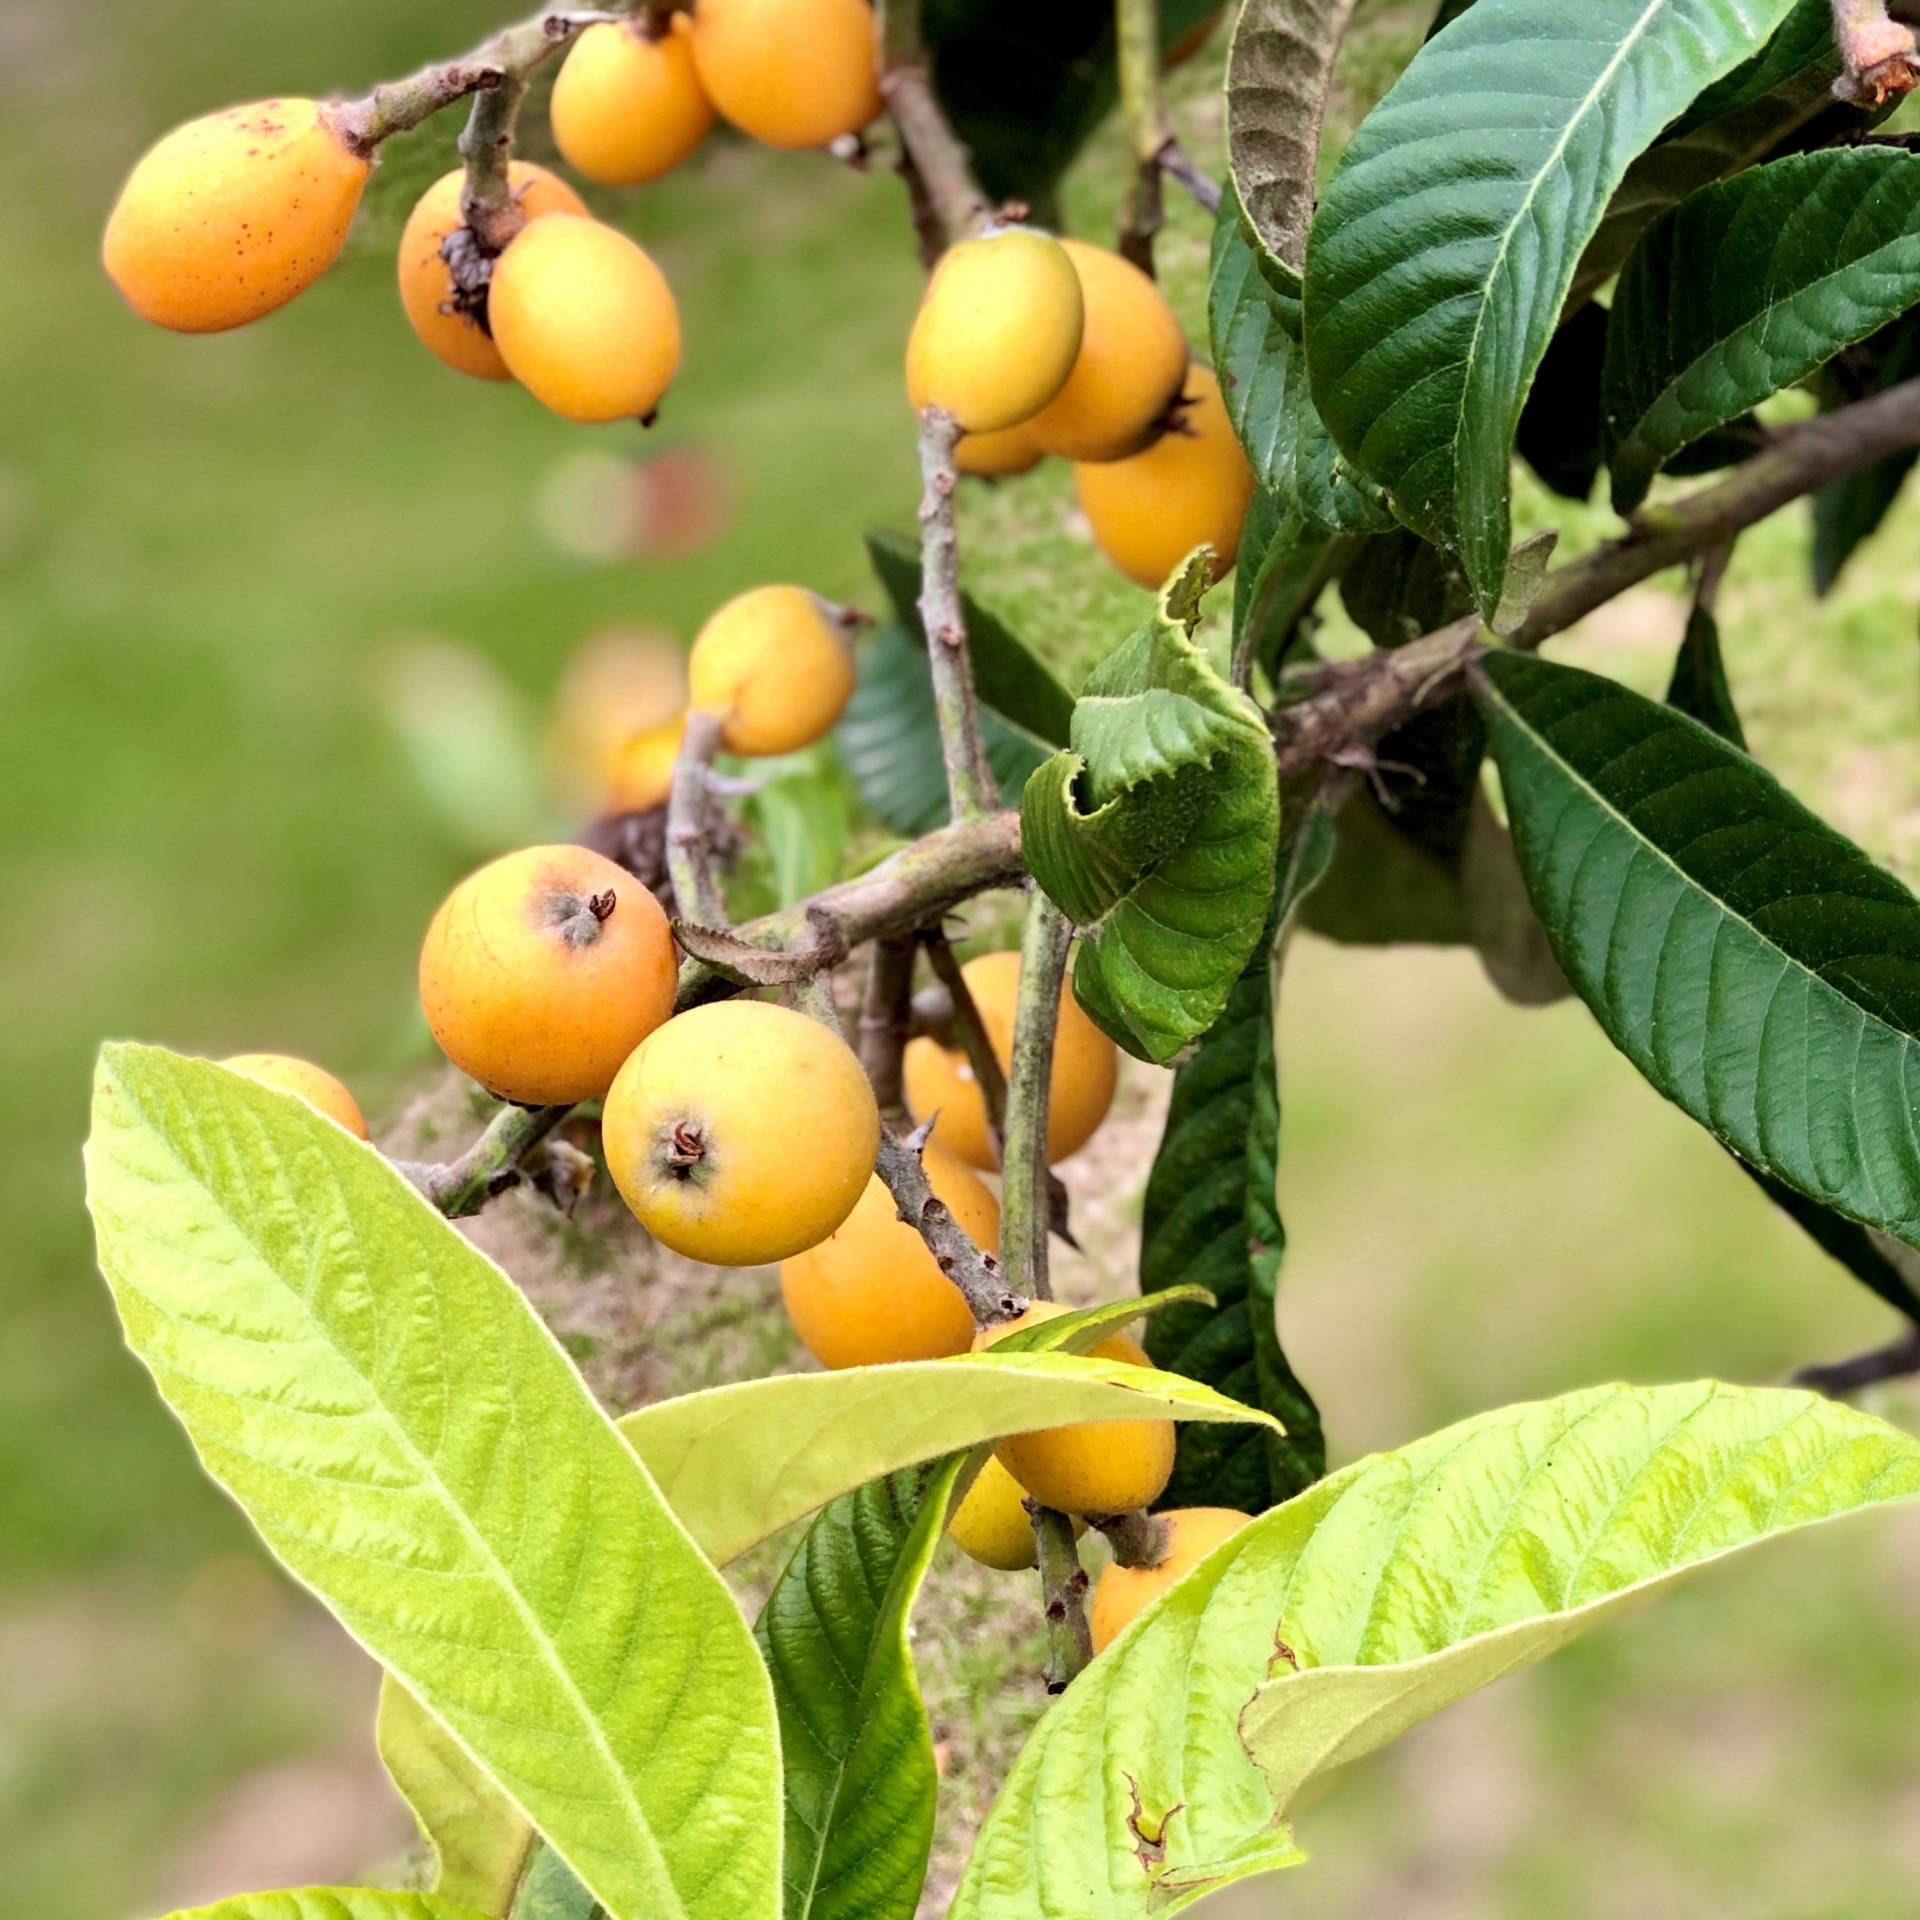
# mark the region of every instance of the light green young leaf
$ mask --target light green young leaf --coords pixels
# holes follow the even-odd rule
[[[942,1532],[963,1453],[920,1468],[903,1470],[837,1498],[814,1520],[768,1597],[755,1633],[773,1679],[782,1733],[787,1813],[785,1920],[914,1920],[933,1840],[938,1774],[927,1712],[919,1691],[908,1635],[909,1616]]]
[[[383,1675],[376,1724],[376,1743],[381,1760],[413,1814],[435,1861],[434,1891],[439,1896],[497,1920],[508,1915],[535,1836],[531,1824],[451,1734],[391,1673]]]
[[[1793,0],[1481,0],[1425,45],[1355,135],[1319,207],[1308,243],[1304,333],[1316,406],[1341,451],[1388,493],[1396,516],[1439,545],[1458,548],[1484,615],[1497,610],[1509,558],[1511,447],[1527,390],[1565,305],[1580,254],[1632,160],[1709,85],[1738,66],[1787,15]]]
[[[349,1888],[313,1888],[236,1896],[208,1906],[175,1912],[166,1920],[483,1920],[471,1911],[432,1895]]]
[[[1920,1236],[1920,901],[1782,789],[1767,771],[1698,722],[1592,673],[1497,651],[1486,656],[1478,686],[1526,886],[1563,971],[1614,1042],[1652,1083],[1741,1157],[1844,1215],[1913,1243]]]
[[[988,1353],[743,1382],[657,1403],[625,1416],[619,1426],[673,1507],[713,1561],[725,1563],[842,1493],[899,1469],[1014,1433],[1091,1420],[1153,1417],[1266,1423],[1269,1417],[1185,1379],[1066,1353],[1019,1353],[998,1348]]]
[[[271,1549],[452,1732],[551,1841],[617,1920],[771,1920],[779,1904],[779,1762],[769,1683],[737,1608],[520,1292],[375,1153],[304,1103],[213,1065],[138,1046],[108,1046],[100,1064],[86,1164],[102,1262],[131,1345],[186,1428],[209,1472],[236,1497]]]
[[[1078,1002],[1112,1038],[1138,1056],[1162,1063],[1211,1025],[1260,936],[1273,886],[1279,826],[1278,783],[1270,735],[1256,703],[1222,679],[1192,636],[1206,579],[1203,550],[1190,557],[1143,628],[1096,668],[1073,710],[1072,746],[1034,772],[1022,799],[1023,846],[1034,878],[1082,933],[1073,978]]]
[[[1853,148],[1793,156],[1701,190],[1649,229],[1626,264],[1614,297],[1601,387],[1614,506],[1624,514],[1639,506],[1659,470],[1680,450],[1817,370],[1837,353],[1889,324],[1920,300],[1920,158],[1892,148]]]
[[[1481,1683],[1526,1664],[1680,1573],[1777,1533],[1920,1494],[1920,1443],[1857,1410],[1803,1393],[1708,1384],[1648,1389],[1609,1386],[1482,1416],[1333,1475],[1240,1531],[1144,1611],[1047,1714],[1013,1768],[956,1895],[951,1920],[1137,1920],[1176,1913],[1227,1881],[1294,1861],[1283,1820],[1300,1788],[1329,1768],[1371,1750]]]

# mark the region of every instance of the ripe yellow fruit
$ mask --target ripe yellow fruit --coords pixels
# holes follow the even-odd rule
[[[969,1351],[976,1327],[965,1298],[941,1270],[918,1232],[901,1220],[891,1193],[877,1174],[871,1177],[851,1214],[827,1239],[784,1262],[780,1278],[785,1306],[804,1346],[830,1369],[947,1357]],[[929,1145],[924,1162],[930,1185],[977,1246],[997,1252],[1000,1210],[992,1194],[962,1162]]]
[[[105,269],[136,312],[149,321],[185,333],[217,332],[246,324],[285,304],[317,280],[339,253],[370,173],[371,161],[344,138],[335,106],[288,97],[239,106],[189,122],[165,136],[133,168],[110,215],[102,245]]]
[[[1106,1116],[1118,1083],[1118,1049],[1077,1004],[1069,984],[1063,989],[1050,1076],[1047,1151],[1050,1164],[1063,1160],[1084,1146]],[[917,1122],[939,1115],[934,1136],[938,1144],[975,1167],[991,1171],[997,1164],[983,1098],[964,1053],[924,1036],[910,1042],[904,1056],[905,1096]],[[1010,1066],[1019,974],[1019,953],[1001,952],[977,956],[961,969],[1002,1069]]]
[[[1094,1653],[1099,1654],[1147,1606],[1216,1547],[1249,1524],[1250,1516],[1237,1511],[1217,1508],[1171,1509],[1158,1517],[1167,1524],[1168,1556],[1154,1568],[1130,1568],[1111,1563],[1102,1573],[1096,1587],[1089,1620]]]
[[[588,423],[651,416],[678,369],[682,340],[677,309],[666,280],[650,257],[627,236],[592,219],[555,213],[533,222],[518,232],[495,263],[488,293],[489,321],[495,344],[511,373],[542,402],[565,417]]]
[[[824,1240],[846,1220],[867,1188],[879,1142],[879,1116],[868,1082],[852,1052],[822,1025],[790,1009],[760,1001],[739,1000],[702,1005],[669,1021],[632,1054],[607,1095],[601,1131],[609,1170],[633,1213],[660,1242],[691,1258],[720,1266],[748,1266],[789,1259]]]
[[[1061,242],[1080,280],[1085,318],[1079,351],[1064,386],[1024,429],[1043,450],[1079,462],[1110,462],[1136,453],[1152,441],[1185,382],[1191,356],[1183,330],[1161,291],[1149,276],[1119,254],[1071,238]]]
[[[995,1456],[989,1457],[947,1524],[948,1536],[973,1560],[991,1568],[1011,1572],[1036,1567],[1038,1555],[1032,1519],[1023,1505],[1027,1493]]]
[[[876,21],[868,0],[697,0],[692,19],[692,48],[701,84],[718,111],[736,127],[772,147],[795,150],[821,146],[862,129],[881,112]]]
[[[671,1014],[677,981],[677,955],[667,918],[652,894],[626,870],[583,846],[557,845],[525,849],[489,863],[457,886],[437,912],[426,936],[419,967],[420,998],[434,1037],[453,1064],[498,1096],[527,1105],[571,1103],[604,1095],[627,1056]]]
[[[418,337],[443,363],[475,378],[504,382],[513,378],[492,339],[474,315],[459,308],[452,273],[441,251],[449,236],[464,225],[461,203],[465,172],[457,168],[436,180],[416,205],[402,232],[398,257],[398,283],[404,312]],[[584,216],[588,210],[573,189],[550,171],[529,162],[513,161],[508,180],[521,210],[529,222],[556,212]]]
[[[664,806],[670,797],[674,772],[685,730],[684,717],[667,725],[636,733],[615,756],[609,787],[600,809],[602,817],[649,810]]]
[[[958,242],[940,257],[916,317],[907,348],[907,391],[916,410],[938,405],[969,434],[997,431],[1030,419],[1060,392],[1073,366],[1082,338],[1083,306],[1080,281],[1061,243],[1036,229],[1013,225]]]
[[[1015,1479],[1042,1504],[1070,1514],[1113,1514],[1148,1508],[1164,1490],[1172,1474],[1175,1454],[1175,1423],[1164,1420],[1091,1422],[1011,1436],[1000,1441],[995,1453]],[[1144,1349],[1129,1335],[1114,1332],[1090,1348],[1090,1357],[1138,1366],[1152,1366]],[[1020,1318],[982,1331],[974,1344],[989,1348],[1015,1329],[1068,1311],[1058,1302],[1034,1301]]]
[[[1212,579],[1218,580],[1233,566],[1246,510],[1255,484],[1253,472],[1228,420],[1215,374],[1195,365],[1183,390],[1189,403],[1179,422],[1143,451],[1124,460],[1075,466],[1076,491],[1099,545],[1113,565],[1141,586],[1157,590],[1193,547],[1206,543],[1213,551]]]
[[[964,434],[957,443],[954,454],[956,468],[963,474],[986,478],[1010,477],[1030,471],[1045,456],[1045,451],[1032,436],[1032,422],[1021,422],[1012,427],[982,434]]]
[[[570,657],[556,688],[546,758],[572,804],[583,810],[599,805],[618,757],[635,735],[673,724],[687,705],[685,647],[672,633],[641,628],[614,628],[592,635]]]
[[[852,692],[856,677],[852,651],[841,624],[817,596],[797,586],[777,585],[748,590],[711,614],[694,641],[687,667],[691,706],[723,717],[725,750],[743,756],[770,756],[796,751],[822,737],[836,723]]]
[[[695,69],[687,16],[675,13],[665,32],[652,36],[640,22],[603,22],[588,28],[572,48],[554,84],[550,106],[550,125],[558,150],[567,163],[591,180],[612,187],[637,185],[664,175],[693,153],[712,126],[715,112]]]
[[[356,1137],[365,1140],[370,1134],[360,1106],[345,1085],[327,1070],[298,1057],[267,1053],[244,1053],[226,1058],[221,1064],[261,1084],[298,1095]]]

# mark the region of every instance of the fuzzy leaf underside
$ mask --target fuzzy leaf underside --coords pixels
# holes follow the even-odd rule
[[[1745,1160],[1844,1216],[1913,1243],[1920,1233],[1920,900],[1785,792],[1764,769],[1698,722],[1596,675],[1524,656],[1494,652],[1485,659],[1478,689],[1528,890],[1563,971],[1614,1042],[1655,1086]]]
[[[1313,400],[1340,450],[1390,497],[1395,515],[1437,544],[1458,549],[1484,615],[1498,608],[1510,546],[1510,458],[1521,406],[1571,290],[1578,260],[1633,160],[1708,87],[1742,64],[1789,14],[1788,0],[1481,0],[1423,47],[1354,136],[1323,198],[1309,238],[1303,304]]]
[[[1891,148],[1856,148],[1794,156],[1702,189],[1650,228],[1623,269],[1612,307],[1602,388],[1614,506],[1624,514],[1641,503],[1655,475],[1675,455],[1898,318],[1920,299],[1920,157]]]
[[[989,1353],[742,1382],[660,1402],[623,1417],[619,1427],[701,1548],[721,1565],[838,1496],[893,1472],[1014,1433],[1089,1420],[1149,1417],[1261,1423],[1267,1416],[1187,1379],[1068,1353],[1020,1352],[1004,1343]],[[1144,1311],[1137,1300],[1114,1310],[1124,1319]],[[1049,1342],[1069,1330],[1050,1323]]]
[[[1537,1660],[1634,1599],[1711,1560],[1797,1527],[1920,1495],[1920,1443],[1865,1414],[1805,1393],[1707,1384],[1646,1389],[1610,1386],[1484,1415],[1334,1474],[1236,1534],[1140,1614],[1049,1711],[1022,1752],[983,1828],[951,1909],[953,1920],[1137,1920],[1175,1913],[1231,1879],[1293,1863],[1284,1818],[1302,1786],[1369,1751],[1481,1684]]]
[[[128,1337],[212,1474],[238,1501],[272,1550],[468,1749],[619,1920],[771,1920],[779,1906],[779,1764],[770,1686],[737,1607],[517,1288],[428,1205],[379,1154],[296,1099],[213,1064],[118,1044],[102,1053],[86,1165],[101,1259]]]
[[[1082,933],[1073,976],[1078,1002],[1112,1038],[1139,1057],[1162,1063],[1213,1023],[1264,927],[1273,884],[1279,825],[1278,783],[1270,737],[1255,702],[1222,679],[1191,636],[1205,577],[1204,555],[1196,554],[1169,586],[1145,627],[1100,664],[1074,707],[1071,747],[1035,771],[1022,798],[1023,847],[1033,877]]]

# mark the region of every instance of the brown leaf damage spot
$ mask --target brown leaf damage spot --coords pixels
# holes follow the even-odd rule
[[[1127,1819],[1127,1826],[1134,1839],[1134,1851],[1144,1873],[1152,1880],[1164,1870],[1167,1854],[1167,1829],[1175,1816],[1184,1810],[1184,1802],[1177,1803],[1156,1819],[1146,1813],[1137,1780],[1130,1774],[1125,1774],[1131,1801],[1131,1810]]]

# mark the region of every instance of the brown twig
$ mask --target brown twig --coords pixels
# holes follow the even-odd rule
[[[1116,0],[1117,61],[1122,117],[1133,161],[1133,175],[1120,215],[1117,251],[1151,276],[1154,271],[1153,245],[1164,221],[1162,153],[1169,139],[1160,93],[1160,29],[1158,0]]]
[[[534,1108],[503,1105],[477,1140],[454,1161],[442,1164],[395,1161],[396,1168],[449,1219],[460,1219],[478,1213],[491,1199],[520,1183],[520,1162],[563,1121],[572,1109],[563,1105]]]
[[[1092,1658],[1092,1642],[1084,1604],[1090,1583],[1080,1560],[1071,1519],[1066,1515],[1028,1500],[1025,1504],[1034,1524],[1049,1651],[1044,1673],[1048,1694],[1061,1694]]]
[[[1160,170],[1181,185],[1210,217],[1217,217],[1223,196],[1221,186],[1188,155],[1175,136],[1169,134],[1161,146],[1156,157]]]
[[[923,254],[936,256],[943,246],[988,226],[994,210],[973,177],[967,154],[948,122],[933,90],[921,25],[920,0],[882,0],[880,88],[901,139],[910,191],[916,197],[916,226],[921,232]]]
[[[727,922],[724,901],[716,876],[711,831],[710,771],[721,744],[725,720],[717,714],[693,708],[689,713],[674,770],[667,814],[666,853],[669,872],[681,917],[708,928],[725,929]]]
[[[977,1325],[986,1327],[1019,1317],[1029,1303],[1012,1285],[997,1258],[978,1247],[931,1188],[923,1163],[924,1132],[902,1137],[883,1127],[875,1168],[894,1199],[900,1218],[919,1233],[943,1273],[964,1295]]]
[[[908,1120],[903,1087],[903,1057],[911,1019],[915,945],[911,936],[892,935],[874,941],[857,1030],[857,1050],[885,1124],[897,1130]]]
[[[1023,938],[1007,1094],[1003,1164],[1001,1253],[1014,1284],[1033,1298],[1050,1299],[1049,1244],[1053,1210],[1047,1144],[1054,1041],[1072,929],[1064,914],[1038,886],[1031,893]]]
[[[1811,1365],[1793,1374],[1791,1384],[1837,1399],[1875,1384],[1920,1373],[1920,1327],[1916,1327],[1892,1343],[1843,1361]]]
[[[996,1157],[1003,1155],[1008,1091],[1006,1077],[956,954],[943,931],[936,927],[921,934],[933,973],[949,995],[949,1017],[955,1039],[965,1054],[982,1097],[990,1137]]]
[[[920,414],[919,447],[924,489],[919,515],[922,531],[922,589],[918,607],[926,637],[953,820],[979,818],[999,805],[998,789],[986,757],[958,580],[958,546],[954,501],[958,477],[953,455],[960,429],[951,414],[931,406]]]

